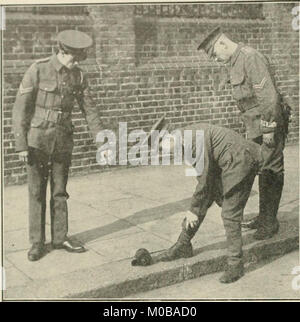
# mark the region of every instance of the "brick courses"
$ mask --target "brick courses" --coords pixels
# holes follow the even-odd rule
[[[239,113],[231,96],[230,86],[222,84],[227,72],[222,65],[208,61],[206,56],[196,50],[200,37],[219,23],[233,40],[244,42],[266,54],[270,59],[280,91],[291,98],[296,108],[289,136],[289,142],[298,141],[299,59],[299,33],[291,28],[292,15],[291,10],[297,3],[271,4],[266,3],[262,6],[260,19],[240,19],[231,13],[228,18],[203,18],[181,17],[140,16],[134,5],[98,5],[78,7],[68,15],[68,7],[44,7],[42,11],[35,13],[27,7],[9,8],[6,13],[6,29],[3,33],[3,105],[2,109],[3,129],[4,179],[6,184],[22,183],[26,181],[26,171],[14,151],[14,140],[11,130],[11,111],[19,84],[25,71],[34,60],[51,55],[56,44],[55,37],[58,31],[73,28],[87,32],[93,37],[95,45],[90,51],[89,58],[82,66],[89,78],[90,85],[105,127],[112,129],[118,129],[118,122],[128,122],[128,130],[137,129],[149,130],[159,117],[165,113],[169,121],[179,126],[203,120],[216,124],[230,127],[242,133],[244,129],[238,117]],[[95,160],[96,148],[90,135],[86,123],[76,105],[73,113],[75,148],[74,146],[71,174],[83,173],[108,169],[98,165]],[[217,9],[222,11],[222,5],[213,4]],[[205,11],[210,7],[205,4]]]

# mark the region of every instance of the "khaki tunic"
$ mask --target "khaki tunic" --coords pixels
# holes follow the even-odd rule
[[[193,196],[190,210],[197,215],[205,213],[212,203],[215,201],[221,206],[223,198],[242,182],[245,178],[254,173],[257,173],[263,165],[263,160],[260,145],[245,139],[240,135],[232,130],[204,123],[197,123],[181,129],[181,131],[188,130],[193,130],[193,142],[196,143],[195,134],[198,129],[204,131],[203,153],[204,161],[204,167],[202,173],[197,177],[198,183],[196,190]]]
[[[256,50],[241,43],[240,43],[232,57],[230,63],[230,81],[232,88],[232,96],[237,102],[237,106],[241,112],[241,116],[246,128],[248,139],[253,139],[260,136],[264,133],[274,132],[279,128],[282,132],[283,122],[283,111],[281,105],[280,96],[278,92],[272,75],[270,71],[270,66],[266,57]]]
[[[60,63],[55,54],[48,58],[40,60],[31,65],[24,76],[19,89],[13,109],[13,126],[16,143],[16,152],[24,151],[31,147],[38,149],[50,155],[55,151],[65,153],[71,153],[73,148],[73,127],[71,119],[71,115],[74,105],[74,99],[78,102],[80,108],[83,113],[94,136],[101,130],[101,126],[97,108],[90,95],[86,79],[83,74],[80,68],[76,67],[71,70],[69,70]]]

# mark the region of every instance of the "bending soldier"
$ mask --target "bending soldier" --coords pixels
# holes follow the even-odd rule
[[[176,243],[169,249],[161,254],[158,260],[164,261],[168,261],[180,258],[185,258],[193,256],[193,252],[191,240],[199,228],[205,217],[208,209],[214,201],[222,208],[222,217],[224,225],[228,247],[228,264],[225,272],[219,281],[226,283],[230,283],[240,278],[243,274],[241,223],[245,206],[250,194],[254,179],[258,171],[261,171],[264,164],[263,154],[260,145],[245,139],[240,135],[229,129],[202,123],[198,123],[180,130],[192,130],[194,137],[195,131],[200,130],[204,131],[204,140],[202,150],[204,153],[204,167],[201,175],[197,176],[198,184],[192,198],[191,206],[182,224],[182,231]],[[198,164],[195,160],[193,165]]]

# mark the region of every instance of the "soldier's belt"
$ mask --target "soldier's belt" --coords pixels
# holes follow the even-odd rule
[[[238,101],[237,100],[237,105],[240,111],[243,113],[255,107],[257,107],[258,104],[256,98],[254,97],[248,97],[250,98],[245,98]]]
[[[37,106],[36,106],[34,115],[39,118],[55,123],[60,123],[65,120],[69,118],[71,115],[71,113],[69,112],[65,112],[47,109]]]

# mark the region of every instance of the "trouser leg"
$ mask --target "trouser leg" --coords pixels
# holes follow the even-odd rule
[[[266,199],[265,192],[265,188],[263,182],[263,178],[262,174],[259,174],[258,177],[259,196],[259,213],[257,217],[256,216],[257,223],[255,226],[256,229],[260,224],[261,219],[264,217],[265,211]],[[254,142],[260,145],[264,144],[263,143],[262,136],[256,137],[258,138],[253,139]]]
[[[264,172],[266,173],[261,174],[259,180],[260,184],[259,189],[260,187],[260,193],[261,197],[259,202],[262,203],[261,208],[263,210],[260,214],[261,218],[260,217],[261,226],[267,227],[273,225],[276,220],[276,218],[281,198],[283,188],[284,180],[284,173],[277,174],[269,171]]]
[[[263,169],[259,177],[260,210],[259,218],[260,226],[265,227],[272,227],[276,219],[282,193],[284,181],[284,158],[283,153],[285,142],[285,137],[284,133],[280,132],[276,132],[274,136],[275,142],[275,146],[271,148],[262,143],[262,155],[264,160]]]
[[[243,215],[244,208],[246,204],[250,194],[252,185],[254,180],[254,174],[250,175],[246,178],[228,194],[224,198],[222,210],[222,213],[221,213],[224,225],[226,235],[228,251],[228,265],[237,265],[242,263],[242,244],[241,223]]]
[[[244,222],[243,227],[248,228],[261,228],[265,227],[270,223],[272,223],[271,217],[276,217],[281,197],[283,187],[284,167],[284,159],[283,152],[285,144],[285,134],[281,131],[279,131],[274,134],[275,143],[275,147],[269,147],[263,143],[262,136],[254,139],[253,141],[261,145],[262,156],[264,161],[261,173],[259,175],[259,216],[250,221]],[[273,215],[270,215],[272,211]]]
[[[30,243],[45,243],[45,222],[46,200],[46,194],[48,175],[48,156],[41,151],[36,149],[30,148],[29,153],[27,169],[28,179],[29,201],[29,239]]]
[[[259,214],[257,218],[259,224],[256,226],[258,227],[264,218],[265,216],[267,200],[266,191],[267,187],[265,185],[265,176],[262,174],[261,173],[258,177],[259,196]]]
[[[51,235],[53,244],[58,244],[62,243],[66,240],[68,229],[68,215],[67,200],[69,196],[66,190],[70,161],[70,155],[53,155],[51,162],[51,177],[50,181],[51,185],[51,198],[50,202],[51,212]]]
[[[278,212],[279,207],[282,194],[282,192],[284,184],[284,173],[274,174],[273,172],[272,177],[272,189],[270,189],[270,205],[271,205],[270,209],[270,213],[272,217],[272,223],[276,219]],[[271,197],[273,197],[273,199],[271,202]]]
[[[266,239],[271,237],[278,232],[279,228],[279,223],[277,219],[277,215],[281,197],[283,187],[284,175],[283,173],[277,174],[271,172],[262,174],[262,185],[264,186],[265,208],[264,214],[260,216],[260,224],[257,230],[253,236],[255,239],[260,240]]]

